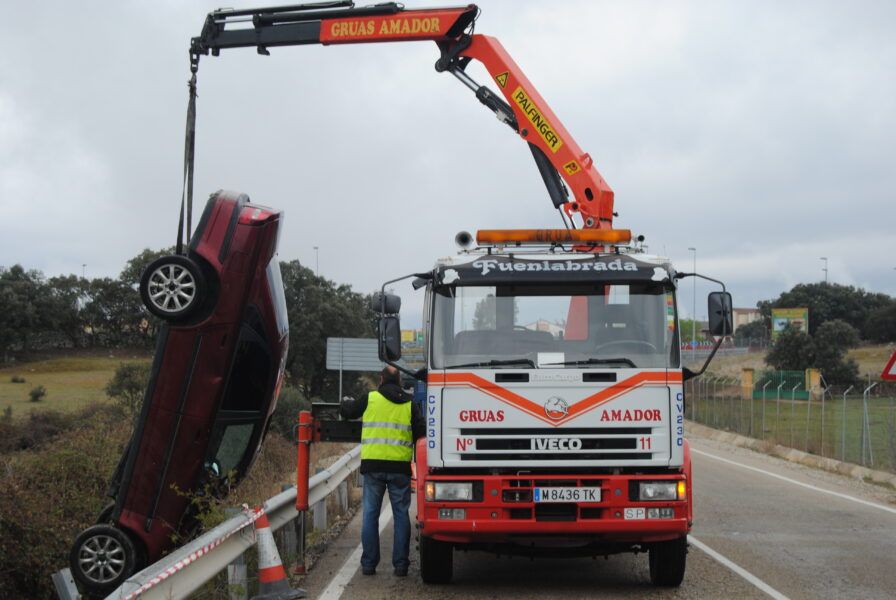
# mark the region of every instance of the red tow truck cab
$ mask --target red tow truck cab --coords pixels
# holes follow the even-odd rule
[[[438,261],[432,272],[415,274],[415,288],[425,287],[423,369],[406,374],[422,379],[415,391],[426,418],[426,436],[417,441],[415,462],[420,568],[424,583],[451,581],[454,549],[534,556],[594,556],[647,551],[651,582],[659,586],[680,586],[686,569],[687,537],[693,522],[693,480],[689,445],[684,436],[684,379],[698,375],[681,365],[676,298],[678,275],[666,258],[648,255],[638,247],[617,247],[583,253],[555,246],[555,232],[503,231],[498,241],[481,246]],[[402,368],[398,297],[380,300],[380,357]],[[709,300],[710,330],[724,337],[730,330],[730,294],[713,292]]]

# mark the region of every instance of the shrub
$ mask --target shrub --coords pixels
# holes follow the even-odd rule
[[[11,383],[21,384],[26,383],[26,381],[24,377],[20,375],[14,375],[10,378]]]
[[[855,361],[846,356],[847,350],[860,342],[858,332],[849,324],[840,320],[830,320],[819,326],[813,338],[794,328],[789,327],[779,335],[765,359],[766,363],[778,370],[804,370],[812,367],[820,369],[828,384],[847,385],[855,383],[858,379],[858,366]]]
[[[40,449],[8,453],[0,456],[0,549],[3,567],[0,577],[0,598],[48,598],[54,595],[50,574],[66,565],[71,544],[79,531],[91,525],[105,502],[108,483],[127,440],[130,428],[128,423],[111,411],[107,413],[96,413],[92,422],[58,437],[55,442]]]
[[[33,411],[27,417],[16,420],[12,420],[12,406],[6,409],[0,423],[0,453],[24,450],[37,450],[51,442],[58,436],[74,429],[89,427],[98,419],[114,419],[123,420],[123,412],[119,407],[103,403],[93,403],[74,413],[64,413],[54,410]]]
[[[280,393],[275,411],[271,418],[270,431],[275,432],[290,440],[294,438],[293,429],[296,424],[298,413],[302,410],[311,410],[311,403],[301,393],[298,389],[290,387],[283,387]]]
[[[47,393],[46,389],[43,385],[39,385],[29,390],[29,397],[30,401],[35,403],[41,401],[45,397]]]
[[[108,383],[105,389],[107,395],[114,400],[133,417],[139,412],[143,399],[145,390],[149,380],[150,370],[150,365],[141,363],[122,363],[117,367],[112,379]]]

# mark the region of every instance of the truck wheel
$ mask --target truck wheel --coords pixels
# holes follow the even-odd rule
[[[655,586],[670,587],[678,587],[682,583],[686,567],[687,541],[686,536],[677,539],[654,544],[649,550],[649,568],[651,581]]]
[[[74,579],[85,588],[89,596],[105,596],[121,585],[136,570],[137,554],[134,544],[126,533],[108,524],[99,524],[82,531],[75,541],[69,556],[70,567]]]
[[[419,542],[421,576],[424,583],[433,584],[445,584],[451,581],[453,573],[453,548],[451,544],[426,537],[421,535]]]
[[[192,260],[184,256],[172,255],[162,257],[152,262],[144,269],[139,286],[141,297],[149,312],[162,319],[169,321],[175,321],[189,316],[203,303],[205,294],[205,279],[199,266]]]

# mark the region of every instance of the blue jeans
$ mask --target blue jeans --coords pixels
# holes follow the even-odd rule
[[[392,553],[393,568],[406,571],[409,565],[410,529],[409,509],[411,498],[410,477],[400,473],[364,473],[363,494],[363,522],[361,535],[363,548],[361,563],[362,569],[375,569],[380,561],[379,519],[384,493],[388,489],[393,514],[394,528],[394,539]]]

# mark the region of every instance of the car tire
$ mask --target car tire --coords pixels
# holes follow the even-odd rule
[[[112,522],[112,516],[116,505],[115,502],[110,502],[105,505],[98,515],[96,520],[96,524],[108,524]]]
[[[108,524],[99,524],[82,531],[76,539],[69,556],[70,569],[74,578],[83,588],[89,597],[104,597],[117,588],[136,571],[138,556],[134,543],[126,533]]]
[[[680,538],[654,544],[649,548],[649,568],[651,584],[662,587],[679,587],[683,580],[686,567],[687,545],[687,538],[685,536]]]
[[[141,298],[147,309],[155,316],[167,321],[178,321],[191,315],[204,303],[206,291],[206,282],[201,268],[192,259],[179,255],[172,255],[159,258],[148,265],[143,271],[139,286]]]
[[[419,540],[420,562],[421,577],[424,583],[431,584],[446,584],[451,581],[453,574],[453,546],[449,543],[436,540],[422,535]]]

